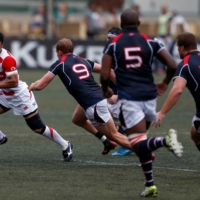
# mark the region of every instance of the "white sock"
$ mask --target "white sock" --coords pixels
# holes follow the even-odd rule
[[[0,131],[0,140],[2,140],[3,139],[5,135]]]
[[[103,136],[100,140],[103,142],[107,139],[106,136]]]
[[[62,147],[62,150],[65,150],[68,146],[68,142],[61,137],[57,132],[57,131],[50,127],[46,126],[46,128],[42,135],[55,142],[58,144]]]

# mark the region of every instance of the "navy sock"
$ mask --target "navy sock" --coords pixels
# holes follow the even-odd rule
[[[99,139],[101,139],[104,135],[102,133],[98,132],[94,135]]]
[[[150,153],[155,150],[161,147],[167,146],[166,143],[166,138],[164,137],[155,137],[153,138],[149,138],[140,142],[139,146],[138,151],[144,153]]]
[[[146,153],[148,154],[140,154],[139,157],[141,165],[142,168],[146,179],[146,183],[145,186],[148,187],[153,186],[154,184],[153,176],[152,165],[152,157],[151,153]]]
[[[101,140],[103,136],[105,139],[102,141],[104,145],[109,145],[110,143],[110,141],[105,137],[107,136],[105,136],[100,132],[99,131],[94,135],[100,140]]]

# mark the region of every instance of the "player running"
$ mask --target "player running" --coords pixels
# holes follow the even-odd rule
[[[127,137],[117,132],[114,123],[110,114],[107,107],[107,100],[103,96],[100,86],[95,82],[93,77],[92,72],[96,66],[96,64],[88,59],[82,58],[73,54],[73,45],[71,40],[63,38],[57,42],[56,47],[56,52],[59,59],[54,63],[50,67],[48,72],[39,80],[31,84],[30,89],[33,90],[43,90],[53,79],[57,74],[69,92],[76,100],[83,109],[88,119],[92,124],[99,132],[104,134],[109,139],[114,141],[120,145],[125,147],[131,149],[131,147],[127,138]]]
[[[44,136],[60,145],[63,151],[62,152],[64,161],[70,161],[72,158],[72,144],[68,141],[64,140],[57,132],[56,130],[49,126],[46,126],[42,121],[38,112],[38,106],[34,97],[33,92],[29,91],[28,85],[26,83],[19,79],[19,76],[16,62],[13,56],[7,50],[3,48],[4,37],[2,33],[0,33],[0,115],[12,109],[15,115],[22,115],[27,123],[31,130]],[[7,137],[0,130],[0,144],[3,144],[7,142]]]
[[[120,104],[119,108],[121,112],[119,116],[122,127],[125,131],[133,150],[139,158],[146,179],[145,188],[141,195],[146,197],[151,196],[157,196],[157,189],[154,183],[152,168],[152,151],[153,151],[161,147],[166,147],[171,148],[172,152],[178,157],[182,157],[182,145],[177,140],[176,133],[170,133],[165,137],[157,137],[147,138],[147,132],[151,123],[157,119],[156,112],[156,108],[157,94],[163,94],[166,90],[169,83],[176,69],[176,64],[173,58],[158,40],[151,38],[144,34],[139,32],[137,28],[140,24],[137,13],[131,9],[126,9],[121,15],[121,25],[123,32],[108,42],[104,50],[104,54],[102,60],[101,79],[102,89],[105,97],[108,98],[114,93],[109,87],[110,77],[110,70],[114,64],[114,69],[116,76],[116,82]],[[154,56],[158,57],[167,67],[166,76],[157,86],[157,91],[153,78],[151,65]]]

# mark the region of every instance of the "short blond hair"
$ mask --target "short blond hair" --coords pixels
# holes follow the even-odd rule
[[[73,44],[71,40],[69,39],[63,38],[59,40],[56,45],[56,50],[59,51],[59,50],[63,52],[65,54],[69,53],[73,53]]]

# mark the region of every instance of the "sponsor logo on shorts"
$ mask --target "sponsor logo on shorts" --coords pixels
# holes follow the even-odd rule
[[[36,102],[35,102],[31,105],[36,106]]]
[[[28,106],[26,106],[22,109],[27,110],[28,108]]]

